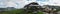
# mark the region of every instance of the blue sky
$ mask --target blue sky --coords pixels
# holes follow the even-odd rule
[[[50,0],[35,0],[37,1],[44,2],[48,2]]]
[[[54,5],[60,6],[60,1],[59,3],[60,0],[0,0],[0,7],[13,7],[18,8],[22,8],[27,4],[31,3],[32,2],[36,2],[40,4],[41,5],[45,5],[43,4],[47,5],[45,4]]]

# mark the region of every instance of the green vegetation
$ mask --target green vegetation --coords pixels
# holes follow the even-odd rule
[[[17,9],[13,10],[4,12],[1,13],[0,11],[0,14],[24,14],[24,9]],[[38,14],[44,14],[42,12],[38,12]],[[60,9],[58,8],[57,9],[58,12]],[[30,12],[30,14],[31,14],[31,13]]]
[[[24,14],[24,10],[22,9],[15,9],[17,10],[6,11],[7,12],[2,12],[2,14]],[[44,14],[42,12],[38,12],[38,14]],[[1,14],[1,13],[0,12],[0,14]]]
[[[3,12],[1,13],[0,11],[0,14],[24,14],[24,9],[18,9],[14,10]],[[38,14],[44,14],[42,12],[38,12]],[[57,11],[59,11],[60,9],[58,7]],[[30,12],[30,14],[31,14],[31,13]]]
[[[43,12],[38,12],[38,14],[43,14]]]

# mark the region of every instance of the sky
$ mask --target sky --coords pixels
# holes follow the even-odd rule
[[[22,8],[27,4],[31,3],[32,2],[36,2],[40,5],[48,5],[46,4],[51,5],[60,6],[60,1],[59,3],[60,0],[0,0],[0,7],[4,8],[5,7],[13,7],[18,8]]]

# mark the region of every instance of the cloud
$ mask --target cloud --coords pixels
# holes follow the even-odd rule
[[[45,2],[42,1],[46,1],[44,0],[40,0],[43,2],[38,1],[34,0],[30,1],[24,0],[9,0],[7,3],[7,7],[11,7],[22,8],[27,4],[31,3],[32,2],[37,2],[41,5],[46,5],[47,4],[51,5],[60,6],[60,0],[48,0],[50,1],[46,0],[47,1]]]
[[[17,5],[15,3],[10,1],[11,2],[7,2],[7,7],[15,7]]]
[[[58,6],[60,6],[60,1],[59,3],[60,0],[50,0],[48,3],[48,4]]]
[[[50,1],[46,0],[46,2],[37,2],[41,5],[47,5],[47,4],[51,5],[60,6],[60,1],[59,3],[60,0],[48,0]],[[27,4],[32,3],[30,2],[35,2],[36,0],[29,1],[24,0],[20,1],[16,1],[19,2],[19,6],[18,7],[22,8]]]
[[[50,0],[46,2],[41,1],[43,2],[37,1],[40,5],[48,5],[46,4],[51,5],[60,6],[60,0]]]

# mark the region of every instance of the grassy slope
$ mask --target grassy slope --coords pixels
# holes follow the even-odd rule
[[[24,14],[24,11],[22,10],[15,10],[17,11],[13,11],[13,13],[22,14]],[[42,12],[38,12],[38,14],[44,14]]]
[[[24,10],[19,10],[21,9],[17,10],[14,10],[6,12],[1,13],[3,14],[24,14]],[[40,14],[44,14],[41,12],[37,13]]]

